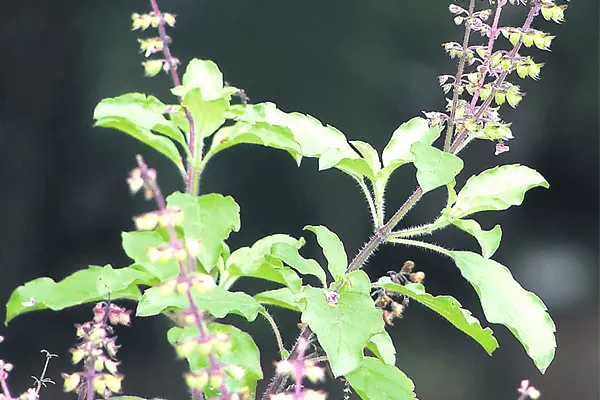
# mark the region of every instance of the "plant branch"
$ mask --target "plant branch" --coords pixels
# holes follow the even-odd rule
[[[198,330],[200,341],[205,342],[209,340],[209,334],[206,329],[202,315],[192,295],[193,280],[188,273],[182,261],[178,259],[179,271],[178,283],[187,283],[186,297],[190,306],[189,310],[194,319],[195,326]],[[157,183],[155,173],[150,173],[148,168],[141,156],[137,156],[137,160],[141,173],[142,178],[152,193],[161,212],[166,212],[167,210],[165,199]],[[173,224],[169,223],[167,227],[170,243],[177,247],[181,247],[181,242],[178,238]],[[221,371],[221,365],[210,351],[207,355],[210,370],[215,371]],[[221,395],[225,397],[231,394],[223,382],[220,386]],[[188,261],[193,260],[193,258],[188,258]],[[188,270],[192,270],[190,265]]]
[[[203,142],[200,138],[199,148],[196,150],[196,134],[194,121],[188,109],[183,107],[184,112],[189,125],[189,131],[188,146],[191,156],[188,161],[187,182],[186,193],[196,196],[199,192],[199,187],[200,171],[195,165],[201,164],[195,159],[199,156],[201,160],[203,149]],[[153,11],[159,19],[158,29],[160,38],[163,44],[163,52],[174,86],[181,86],[181,82],[177,70],[177,62],[173,56],[168,45],[169,41],[165,26],[166,22],[163,14],[158,6],[157,0],[150,0]],[[180,98],[180,102],[183,102],[183,98]]]
[[[451,251],[440,246],[433,244],[416,240],[408,239],[395,238],[391,238],[387,240],[389,243],[402,244],[410,246],[413,246],[425,248],[432,250],[445,255],[451,258],[453,258]]]
[[[388,238],[398,238],[418,236],[432,233],[434,231],[443,228],[449,224],[439,219],[432,223],[420,226],[405,229],[398,231],[390,232]]]
[[[259,313],[266,319],[270,325],[275,335],[280,355],[282,359],[286,358],[288,353],[284,346],[281,334],[274,319],[268,312],[264,307]]]
[[[379,246],[386,241],[390,233],[393,229],[408,212],[421,198],[423,194],[421,187],[418,187],[413,193],[390,219],[389,221],[375,231],[375,233],[363,247],[355,257],[346,269],[346,274],[362,268],[368,259]],[[277,375],[273,379],[263,395],[261,400],[269,400],[270,396],[283,390],[286,383],[287,377],[282,375]],[[288,360],[292,362],[297,360],[299,347],[298,345],[302,340],[311,341],[313,333],[307,325],[302,330],[299,337],[291,350]],[[335,290],[339,289],[340,284]]]
[[[369,206],[369,207],[373,221],[374,227],[376,228],[381,225],[380,219],[384,219],[383,218],[382,212],[377,212],[374,201],[370,191],[365,183],[363,179],[357,179],[357,181],[364,194]]]
[[[448,123],[448,127],[446,131],[444,146],[444,151],[448,151],[451,145],[455,126],[456,113],[461,87],[462,77],[466,60],[467,49],[470,37],[471,29],[471,25],[469,21],[474,11],[475,5],[475,0],[470,0],[469,6],[468,17],[467,21],[465,23],[465,33],[463,38],[462,53],[458,65],[457,73],[454,82],[454,86],[452,103],[451,112]]]

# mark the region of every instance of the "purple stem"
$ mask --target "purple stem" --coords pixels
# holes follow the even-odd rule
[[[191,289],[192,287],[192,281],[184,266],[183,261],[178,261],[180,273],[179,272],[178,282],[185,282],[189,285],[186,293],[187,299],[190,305],[190,310],[194,318],[199,334],[200,341],[205,341],[209,339],[209,335],[204,325],[202,316],[193,298]],[[159,209],[162,213],[167,210],[165,199],[155,178],[149,174],[149,170],[147,165],[144,161],[141,156],[137,156],[137,162],[141,172],[141,176],[145,183],[149,187],[153,194]],[[170,223],[167,228],[169,233],[170,243],[176,246],[182,246],[181,242],[177,237],[174,227]],[[219,371],[221,366],[212,353],[208,353],[209,367],[210,371]],[[229,395],[228,390],[224,383],[220,385],[221,395],[225,396]],[[188,261],[192,262],[193,258],[189,256]],[[188,270],[191,270],[191,266],[188,266]]]
[[[197,169],[193,167],[193,161],[196,157],[196,151],[195,147],[196,137],[195,126],[193,118],[187,108],[183,107],[186,118],[189,124],[189,141],[188,145],[190,153],[190,159],[188,160],[187,183],[186,191],[194,196],[198,194],[198,189],[196,183],[199,178],[199,175]],[[177,72],[177,65],[171,52],[168,43],[168,37],[166,33],[165,23],[166,23],[163,15],[158,6],[157,0],[150,0],[153,11],[159,19],[159,23],[158,27],[159,35],[163,44],[163,49],[162,51],[165,57],[165,62],[168,64],[170,73],[175,87],[180,86],[181,82]],[[182,102],[183,98],[180,98],[180,102]]]
[[[448,123],[448,128],[446,134],[444,146],[444,151],[448,151],[450,147],[454,131],[456,113],[459,97],[459,91],[458,86],[461,86],[464,68],[471,29],[470,20],[475,8],[475,0],[470,0],[468,15],[468,18],[465,22],[465,35],[464,33],[462,48],[463,52],[460,58],[457,71],[457,74],[454,81],[454,87],[451,111]]]
[[[484,112],[491,103],[494,97],[495,92],[502,84],[509,73],[509,71],[503,71],[496,80],[493,85],[492,91],[490,94],[482,104],[475,115],[475,120],[479,119]],[[534,0],[530,9],[527,17],[521,29],[524,31],[530,29],[534,18],[537,16],[541,8],[541,2],[538,0]],[[452,153],[456,153],[461,150],[467,139],[466,129],[462,129],[460,133],[457,136],[449,151]],[[521,38],[519,40],[508,55],[508,57],[513,58],[518,52],[522,44]]]
[[[5,378],[3,376],[0,380],[0,384],[1,386],[5,397],[7,397],[7,400],[13,400],[11,393]],[[6,372],[4,371],[0,371],[0,374],[6,374]]]

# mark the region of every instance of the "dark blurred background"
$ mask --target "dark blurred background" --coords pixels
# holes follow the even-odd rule
[[[499,164],[522,163],[540,171],[551,184],[550,190],[536,189],[527,194],[524,205],[502,212],[481,214],[477,218],[486,229],[501,222],[504,232],[502,245],[493,258],[508,266],[524,287],[540,295],[556,322],[558,346],[555,360],[545,375],[539,374],[521,346],[503,326],[493,326],[501,347],[490,358],[478,345],[428,309],[414,304],[390,331],[398,347],[398,366],[414,380],[420,399],[516,399],[520,380],[527,378],[542,391],[544,399],[595,399],[599,393],[598,155],[599,128],[598,1],[572,2],[562,26],[536,19],[537,28],[556,34],[551,53],[531,49],[522,51],[545,63],[540,82],[519,81],[527,95],[516,111],[504,107],[501,114],[514,125],[510,152],[495,158],[493,143],[478,141],[461,154],[467,164],[459,180],[459,187],[472,174]],[[92,127],[92,111],[100,99],[132,91],[152,93],[171,103],[168,76],[144,79],[136,39],[144,34],[130,31],[130,13],[150,10],[146,1],[4,1],[0,32],[0,201],[4,210],[0,230],[0,303],[5,304],[12,290],[30,280],[44,275],[58,280],[90,264],[122,266],[129,263],[120,248],[120,232],[133,229],[131,217],[150,206],[129,195],[124,181],[139,152],[158,170],[164,192],[181,189],[180,181],[168,161],[120,132]],[[353,0],[260,1],[238,0],[162,0],[161,8],[179,15],[171,49],[185,63],[193,57],[215,60],[230,83],[246,90],[252,102],[273,101],[283,110],[305,112],[339,128],[351,139],[368,140],[381,152],[395,127],[426,110],[442,110],[446,101],[435,79],[441,73],[455,73],[456,63],[445,55],[439,43],[462,39],[462,28],[453,24],[447,1]],[[240,146],[217,156],[203,178],[202,191],[233,195],[242,208],[242,228],[228,243],[234,249],[276,232],[301,236],[305,224],[325,224],[340,235],[350,256],[356,253],[371,231],[366,205],[353,181],[337,170],[318,172],[315,160],[306,159],[300,169],[286,153],[259,147]],[[69,399],[61,390],[60,371],[72,371],[68,350],[74,339],[73,323],[90,319],[91,305],[59,313],[41,312],[19,317],[0,333],[7,339],[0,347],[0,356],[16,364],[11,380],[13,391],[25,390],[43,366],[42,348],[61,355],[50,364],[49,375],[60,384],[44,390],[44,398]],[[119,330],[126,393],[150,397],[187,398],[181,375],[185,367],[165,341],[166,320],[135,320],[131,328]],[[427,290],[435,294],[452,294],[481,319],[482,313],[476,294],[447,259],[412,248],[388,247],[379,250],[366,269],[373,279],[411,259],[427,274]],[[263,367],[269,375],[277,347],[263,319],[251,325],[233,317],[231,321],[254,334],[262,351]],[[393,212],[415,188],[414,169],[407,167],[394,174],[387,197],[389,213]],[[444,192],[429,194],[404,221],[408,226],[432,221],[444,203]],[[449,228],[434,237],[435,242],[451,247],[479,251],[473,238]],[[298,316],[273,309],[289,347],[297,334]],[[503,24],[520,26],[525,10],[507,7]],[[309,234],[305,256],[323,258]],[[342,398],[338,383],[331,383],[330,399]],[[243,288],[253,290],[254,281]]]

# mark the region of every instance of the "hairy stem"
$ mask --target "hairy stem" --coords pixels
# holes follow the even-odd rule
[[[418,187],[413,193],[390,219],[389,221],[376,230],[374,234],[358,253],[346,269],[346,274],[362,268],[368,259],[381,244],[387,241],[389,235],[393,229],[416,203],[420,200],[423,194],[422,188]],[[287,376],[279,375],[273,379],[263,395],[261,400],[268,400],[272,394],[282,392],[287,380]],[[298,359],[299,353],[299,342],[304,340],[309,341],[312,339],[312,332],[308,326],[302,329],[299,337],[291,350],[288,360],[292,362]]]
[[[378,212],[375,205],[372,194],[365,183],[363,179],[356,179],[359,185],[363,192],[369,206],[374,226],[376,228],[381,225],[380,219],[383,219],[382,210]]]
[[[190,307],[190,311],[194,319],[195,325],[198,330],[200,340],[204,342],[209,339],[209,335],[205,326],[203,317],[193,297],[192,292],[193,283],[191,278],[187,271],[193,269],[190,265],[186,271],[183,261],[178,260],[179,272],[178,282],[187,282],[186,296]],[[141,175],[144,181],[149,187],[152,192],[160,211],[163,212],[167,210],[165,199],[156,181],[155,177],[150,175],[148,168],[140,155],[137,158],[138,165],[141,171]],[[207,355],[210,370],[216,371],[220,371],[220,364],[216,359],[212,353],[208,353]],[[171,223],[167,226],[171,245],[181,243],[177,236],[175,229]],[[224,383],[220,385],[221,395],[225,397],[230,394]],[[193,258],[188,258],[188,261],[193,260]]]
[[[429,249],[445,255],[451,258],[453,258],[451,251],[437,245],[429,243],[416,240],[409,239],[395,238],[391,238],[387,240],[390,243],[401,244],[409,246],[413,246],[418,247]]]
[[[444,146],[444,151],[448,151],[450,148],[453,136],[455,124],[456,113],[461,87],[462,77],[466,60],[467,51],[471,30],[471,25],[468,18],[465,23],[465,35],[464,33],[462,48],[463,52],[459,60],[457,72],[454,83],[453,97],[452,102],[451,112],[448,123],[448,127],[446,131]],[[470,0],[468,15],[469,19],[475,10],[475,0]]]
[[[260,310],[260,313],[268,322],[270,324],[271,328],[275,335],[280,355],[282,359],[286,357],[287,351],[284,346],[282,337],[277,325],[275,321],[271,315],[270,315],[266,309]]]

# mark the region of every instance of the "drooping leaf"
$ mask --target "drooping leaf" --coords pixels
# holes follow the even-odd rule
[[[463,161],[455,155],[447,152],[444,152],[430,145],[418,141],[411,146],[411,153],[415,156],[414,164],[417,170],[417,180],[424,194],[441,186],[447,185],[454,181],[455,176],[463,169]]]
[[[490,354],[498,347],[498,343],[489,327],[484,329],[481,326],[479,321],[468,310],[461,308],[461,304],[454,298],[450,296],[433,296],[425,291],[423,285],[415,283],[410,283],[406,285],[400,285],[393,283],[389,277],[383,277],[374,285],[385,289],[403,294],[433,310],[451,323],[457,328],[472,338],[477,342]]]
[[[232,197],[218,194],[209,194],[196,197],[186,194],[176,192],[167,198],[168,207],[182,209],[184,217],[183,230],[186,239],[195,239],[200,241],[200,247],[198,259],[206,271],[210,271],[216,264],[220,255],[224,248],[224,242],[232,231],[238,231],[240,227],[240,212],[239,207]]]
[[[276,126],[287,128],[291,132],[295,139],[300,145],[303,155],[307,157],[318,157],[326,150],[330,148],[338,149],[340,159],[346,157],[354,157],[358,156],[348,143],[346,138],[342,132],[330,126],[324,126],[315,118],[311,116],[298,113],[286,113],[278,109],[274,103],[262,103],[247,107],[246,112],[238,118],[239,120],[251,123],[261,122]]]
[[[141,296],[137,285],[149,285],[157,282],[154,276],[140,269],[135,264],[126,268],[114,269],[109,265],[103,267],[91,266],[87,269],[78,271],[58,282],[46,277],[36,279],[18,287],[11,295],[6,306],[6,324],[19,315],[35,310],[50,309],[56,311],[83,304],[107,299],[110,293],[111,300],[124,299],[138,300]]]
[[[486,258],[490,258],[498,248],[500,244],[502,234],[501,225],[496,225],[492,230],[486,231],[482,229],[478,222],[474,220],[453,220],[453,224],[459,228],[475,237],[481,247],[483,256]]]
[[[275,254],[275,246],[282,245],[288,246],[296,251],[304,244],[304,241],[295,239],[287,235],[280,234],[276,234],[260,239],[250,247],[244,247],[236,250],[228,257],[225,269],[226,278],[230,280],[240,277],[254,277],[268,280],[284,284],[295,292],[299,291],[302,282],[295,272],[289,268],[284,267],[282,262],[278,255]]]
[[[155,261],[151,261],[148,252],[148,248],[156,248],[165,243],[167,241],[157,232],[145,232],[138,231],[134,232],[122,232],[122,246],[126,254],[145,270],[158,278],[161,282],[174,277],[178,275],[179,271],[179,267],[176,260],[172,259],[166,262]]]
[[[236,392],[245,386],[249,389],[251,396],[254,396],[256,389],[256,382],[264,377],[260,364],[260,354],[258,348],[250,335],[233,326],[216,323],[211,323],[207,325],[208,333],[212,335],[221,334],[225,334],[229,336],[231,346],[231,350],[219,356],[219,360],[224,363],[231,365],[235,365],[243,368],[245,373],[242,381],[236,381],[230,374],[226,374],[225,383],[229,391]],[[173,345],[182,341],[199,337],[197,327],[193,326],[184,328],[174,327],[169,330],[167,334],[168,341]],[[207,356],[203,354],[198,350],[194,350],[187,358],[191,371],[196,371],[209,366],[209,361]],[[212,388],[209,391],[211,395],[217,395],[217,388]]]
[[[165,118],[166,106],[153,96],[146,97],[143,93],[130,93],[114,98],[103,99],[96,107],[94,111],[95,126],[114,128],[126,133],[156,150],[167,157],[177,165],[181,171],[183,166],[179,152],[172,140],[176,141],[186,148],[185,139],[175,123]],[[159,132],[163,135],[156,134],[151,131]]]
[[[208,312],[216,318],[222,318],[231,313],[239,315],[245,318],[249,321],[253,321],[256,317],[261,306],[254,298],[242,292],[231,292],[219,287],[215,287],[202,293],[193,290],[193,298],[197,307]],[[166,296],[160,294],[160,287],[153,287],[144,291],[137,308],[136,315],[143,317],[157,315],[165,310],[189,308],[189,302],[186,295],[181,295],[174,293]]]
[[[556,345],[555,326],[542,301],[534,294],[525,290],[512,276],[509,270],[504,266],[490,259],[486,259],[476,253],[460,251],[454,251],[453,254],[456,264],[464,278],[473,286],[479,297],[487,320],[492,323],[504,324],[522,344],[542,374],[554,358]]]
[[[283,243],[275,243],[272,248],[272,255],[278,258],[291,267],[303,275],[308,275],[308,274],[316,276],[325,287],[326,284],[326,274],[322,267],[313,259],[306,259],[299,254],[298,247]]]
[[[226,149],[235,145],[244,143],[251,144],[255,144],[287,151],[298,163],[302,157],[302,151],[298,143],[289,129],[277,126],[272,126],[268,124],[259,122],[252,125],[244,122],[237,122],[236,124],[227,127],[223,127],[217,131],[212,141],[210,150],[207,156],[211,156],[222,150]]]
[[[313,226],[309,225],[303,228],[312,232],[317,236],[317,240],[323,251],[328,263],[328,270],[336,282],[339,279],[344,275],[347,265],[347,256],[343,244],[337,235],[324,226]]]
[[[458,194],[456,201],[448,212],[449,218],[458,219],[477,212],[489,210],[504,210],[512,206],[521,204],[527,191],[532,188],[540,186],[548,188],[549,184],[537,171],[518,164],[513,164],[494,168],[485,171],[468,179],[465,185]]]
[[[395,365],[396,357],[396,349],[388,332],[386,330],[373,336],[369,340],[367,344],[367,348],[378,358],[385,363],[391,365]]]
[[[325,126],[318,120],[311,116],[298,113],[286,113],[280,110],[272,103],[263,103],[246,107],[246,112],[239,116],[239,120],[252,124],[263,123],[267,124],[265,129],[273,129],[276,133],[282,128],[287,129],[292,135],[295,141],[299,144],[304,157],[319,157],[319,170],[325,170],[334,167],[348,174],[356,179],[361,179],[364,175],[374,179],[374,173],[366,160],[362,158],[349,144],[344,134],[332,126]]]
[[[278,289],[262,292],[253,297],[262,304],[269,304],[293,310],[299,312],[301,311],[298,306],[297,295],[293,291],[286,287]]]
[[[417,398],[414,392],[414,384],[404,373],[394,366],[387,364],[380,360],[372,357],[365,357],[358,368],[345,376],[352,389],[359,395],[362,400],[412,400]]]
[[[338,303],[327,301],[327,290],[306,286],[299,295],[300,301],[299,305],[302,310],[302,322],[308,324],[326,353],[333,373],[336,377],[347,374],[359,367],[363,354],[363,350],[372,336],[383,331],[383,321],[380,310],[376,309],[370,295],[370,284],[367,275],[362,271],[355,271],[346,276],[347,281],[340,289]]]

